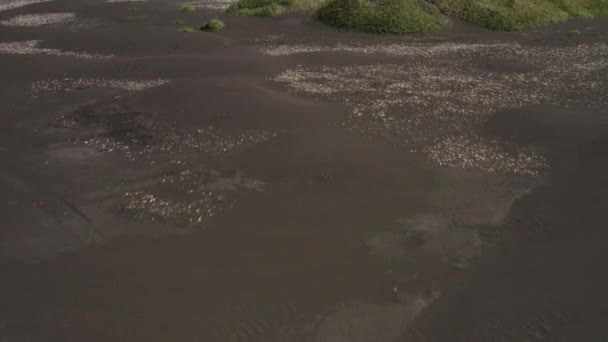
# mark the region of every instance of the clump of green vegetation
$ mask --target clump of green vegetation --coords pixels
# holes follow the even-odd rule
[[[329,0],[240,0],[229,7],[227,12],[239,15],[256,16],[275,16],[286,12],[309,13],[313,13],[327,4]]]
[[[240,0],[230,6],[227,10],[228,13],[233,13],[239,15],[254,16],[258,16],[262,17],[267,16],[275,16],[280,14],[284,12],[284,7],[289,5],[290,0]]]
[[[186,24],[185,23],[183,20],[178,20],[174,21],[174,24],[178,26],[182,26]]]
[[[210,20],[207,23],[203,24],[200,28],[200,30],[210,32],[218,32],[224,29],[225,25],[224,24],[221,20],[215,18]]]
[[[432,5],[425,3],[421,0],[334,0],[318,11],[318,19],[328,24],[339,28],[350,29],[355,29],[368,32],[381,33],[402,33],[425,32],[437,30],[444,26],[444,22],[437,13],[433,11]]]
[[[608,15],[608,0],[426,0],[332,0],[329,4],[319,10],[318,15],[319,19],[333,26],[343,28],[382,33],[387,32],[393,33],[426,32],[436,30],[445,25],[441,13],[455,16],[467,21],[493,30],[515,31],[539,27],[564,21],[571,17],[585,17],[604,16]]]
[[[432,0],[443,13],[457,16],[464,20],[495,30],[516,31],[530,28],[534,28],[565,21],[571,17],[591,17],[608,15],[608,0]]]
[[[127,20],[130,21],[134,21],[143,19],[146,17],[141,13],[140,13],[138,8],[134,7],[132,7],[128,9],[128,13]]]
[[[289,12],[304,13],[313,13],[327,5],[329,1],[327,0],[293,0],[288,9]]]
[[[191,27],[184,27],[180,28],[180,31],[186,33],[196,32],[195,31],[195,29]]]
[[[608,0],[240,0],[228,8],[228,12],[240,15],[263,16],[275,16],[287,12],[316,12],[318,19],[335,27],[381,33],[402,33],[435,31],[447,25],[447,21],[444,15],[451,15],[487,28],[496,30],[513,31],[539,27],[564,21],[571,17],[585,17],[608,16]]]
[[[180,10],[181,12],[190,13],[194,12],[196,9],[196,7],[191,3],[186,3],[188,4],[183,4]]]

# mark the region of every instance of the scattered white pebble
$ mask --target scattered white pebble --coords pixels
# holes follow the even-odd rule
[[[40,55],[63,56],[73,57],[87,59],[99,59],[113,57],[110,55],[91,54],[83,52],[79,52],[63,51],[58,49],[48,48],[42,48],[38,46],[43,42],[39,40],[28,40],[30,41],[6,42],[0,43],[0,54],[27,55]]]
[[[34,82],[31,87],[32,93],[33,96],[37,96],[41,93],[46,92],[50,92],[54,93],[59,92],[69,92],[82,89],[95,87],[100,88],[113,88],[120,89],[132,92],[138,92],[163,85],[169,82],[168,80],[164,79],[142,80],[112,80],[97,78],[88,79],[86,78],[74,79],[76,78],[65,78],[40,81]]]
[[[0,1],[0,12],[10,10],[21,7],[27,6],[33,4],[48,2],[53,1],[51,0],[4,0]]]
[[[272,55],[284,55],[293,53],[334,52],[380,53],[403,56],[403,63],[347,66],[343,67],[295,67],[279,74],[272,79],[285,84],[289,92],[308,94],[315,97],[328,97],[342,102],[351,109],[351,115],[344,125],[349,129],[373,136],[381,136],[398,145],[425,152],[431,159],[442,165],[479,168],[490,171],[524,174],[538,174],[547,164],[546,159],[521,147],[507,146],[501,141],[486,141],[476,136],[475,131],[497,112],[537,104],[549,104],[563,106],[577,105],[598,108],[608,105],[608,82],[597,76],[608,72],[608,46],[604,44],[583,45],[566,47],[526,46],[515,43],[487,44],[417,44],[407,44],[357,47],[342,46],[332,47],[304,46],[277,46],[265,52]],[[522,71],[477,70],[471,66],[471,61],[483,57],[488,64],[502,65],[513,62],[529,66]]]
[[[196,8],[203,8],[217,10],[224,10],[237,1],[235,0],[199,0],[197,1],[192,1],[183,3],[185,4],[189,4],[195,7]]]
[[[297,54],[327,52],[345,52],[361,54],[381,54],[395,56],[416,56],[427,57],[436,56],[440,54],[448,54],[452,53],[465,52],[469,53],[483,50],[504,48],[510,46],[505,43],[473,44],[455,43],[425,44],[417,43],[381,44],[359,45],[347,45],[339,43],[334,46],[307,45],[301,44],[289,45],[291,44],[271,44],[262,48],[261,51],[266,54],[272,56],[284,56]]]
[[[545,169],[548,165],[548,161],[545,156],[539,154],[522,147],[514,148],[511,150],[504,148],[510,144],[497,140],[489,140],[476,136],[472,135],[470,136],[448,136],[442,139],[435,144],[424,147],[423,151],[430,159],[443,166],[466,168],[476,168],[491,172],[496,172],[526,175],[537,175]]]
[[[48,25],[52,25],[65,24],[70,23],[74,21],[76,16],[75,13],[43,13],[41,14],[29,14],[19,15],[8,20],[0,22],[0,24],[7,26],[35,27]]]

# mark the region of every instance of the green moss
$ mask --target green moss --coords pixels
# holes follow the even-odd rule
[[[267,16],[275,16],[280,14],[284,12],[284,7],[287,3],[283,0],[284,1],[276,0],[240,0],[240,1],[232,5],[228,8],[227,12],[232,13],[239,15],[254,16],[258,16],[262,17]]]
[[[257,16],[275,16],[286,12],[311,13],[326,5],[329,0],[241,0],[227,8],[228,12],[240,15]]]
[[[184,27],[179,29],[181,30],[179,31],[186,33],[190,33],[195,31],[195,29],[191,27]]]
[[[292,2],[286,10],[290,12],[301,13],[313,13],[315,12],[329,3],[329,0],[293,0]]]
[[[534,28],[565,21],[570,17],[591,17],[603,15],[608,15],[608,0],[433,0],[442,12],[460,17],[464,20],[495,30],[516,31],[525,29]]]
[[[182,26],[186,24],[185,23],[183,20],[178,20],[174,21],[174,24],[178,26]]]
[[[608,0],[553,0],[554,3],[561,9],[567,12],[570,16],[577,17],[583,17],[608,16]]]
[[[240,0],[228,8],[227,12],[239,15],[256,16],[274,16],[282,14],[286,12],[299,13],[313,13],[327,4],[331,0]]]
[[[217,19],[213,18],[215,19],[212,19],[208,22],[204,24],[200,27],[200,30],[210,32],[218,32],[224,29],[225,25],[224,24],[221,20]]]
[[[128,9],[128,13],[127,20],[130,21],[136,21],[144,19],[146,17],[141,13],[140,13],[138,8],[134,7],[132,7]]]
[[[194,5],[194,4],[189,3],[187,4],[183,4],[180,10],[181,12],[190,13],[194,12],[196,9]]]
[[[441,19],[421,0],[378,0],[374,1],[360,0],[334,0],[318,11],[318,19],[330,25],[341,28],[358,30],[377,33],[398,33],[427,32],[440,29],[443,25]]]
[[[583,17],[608,16],[608,0],[241,0],[229,7],[228,12],[240,15],[263,16],[274,16],[287,12],[316,12],[318,19],[335,27],[381,33],[394,33],[427,32],[437,30],[446,25],[445,14],[454,16],[490,29],[509,31],[515,31],[539,27],[564,21],[571,17]]]

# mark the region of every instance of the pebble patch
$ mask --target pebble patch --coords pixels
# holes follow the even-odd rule
[[[0,54],[23,55],[40,55],[63,56],[80,58],[85,59],[100,59],[113,57],[110,55],[91,54],[83,52],[79,52],[63,51],[58,49],[48,48],[43,48],[39,46],[43,41],[37,40],[28,40],[30,41],[8,42],[4,42],[0,43]]]
[[[113,107],[98,106],[87,106],[69,114],[61,116],[51,124],[51,131],[70,136],[70,141],[77,146],[89,148],[102,153],[110,153],[127,159],[134,163],[130,167],[140,170],[156,170],[162,172],[162,176],[150,176],[150,180],[138,185],[125,182],[124,191],[120,192],[120,211],[133,218],[155,221],[160,220],[180,225],[198,224],[224,210],[233,206],[241,194],[263,191],[265,186],[263,182],[248,177],[238,172],[219,172],[208,168],[203,162],[275,137],[278,133],[253,130],[232,130],[228,132],[212,126],[191,129],[178,127],[168,122],[156,120],[151,114],[127,111],[120,111]]]
[[[196,8],[203,8],[217,10],[224,10],[237,1],[235,0],[200,0],[198,1],[189,2],[187,3],[192,5]]]
[[[152,88],[161,86],[168,83],[169,81],[165,79],[143,80],[116,80],[96,78],[72,78],[66,77],[66,78],[37,81],[33,83],[31,87],[32,95],[35,97],[47,92],[53,93],[64,92],[70,92],[90,88],[112,88],[119,89],[131,92],[140,92]]]
[[[392,44],[348,45],[339,43],[334,46],[308,45],[302,44],[269,44],[259,49],[263,53],[272,56],[286,56],[298,54],[316,53],[323,52],[341,52],[361,54],[380,54],[392,56],[429,57],[435,57],[438,55],[452,54],[462,52],[472,53],[492,49],[503,49],[508,48],[513,45],[502,43],[478,44],[453,43],[427,44]]]
[[[51,0],[3,0],[0,4],[0,12],[14,9],[26,6],[33,4],[48,2],[53,1]]]
[[[169,123],[158,121],[143,113],[137,112],[119,112],[103,114],[85,108],[70,114],[61,116],[52,124],[54,128],[78,129],[80,136],[73,138],[74,142],[86,145],[102,152],[116,152],[133,161],[140,160],[152,160],[159,155],[165,155],[175,159],[179,156],[191,153],[204,153],[211,156],[231,152],[243,147],[276,137],[279,133],[273,132],[250,130],[239,130],[228,132],[216,127],[210,126],[188,130],[179,128]],[[177,164],[187,162],[176,160]]]
[[[203,219],[211,217],[219,212],[225,207],[230,207],[232,203],[227,203],[217,194],[210,192],[203,192],[197,193],[196,199],[190,201],[184,200],[180,201],[163,199],[149,192],[138,191],[136,192],[126,192],[123,196],[124,202],[124,208],[132,216],[140,219],[161,220],[175,220],[182,224],[191,223],[201,223]]]
[[[289,92],[305,94],[315,97],[326,97],[341,101],[352,109],[350,117],[344,124],[347,128],[370,135],[383,137],[393,142],[425,153],[433,160],[442,165],[480,168],[485,170],[521,174],[537,174],[548,165],[543,156],[522,147],[505,146],[503,141],[482,139],[473,132],[497,112],[535,104],[551,104],[563,106],[579,105],[595,108],[604,107],[608,102],[608,83],[599,75],[608,72],[608,44],[568,47],[525,47],[518,44],[472,44],[469,50],[466,44],[443,44],[425,49],[416,43],[410,51],[402,46],[397,51],[404,56],[426,57],[404,60],[404,64],[380,64],[340,67],[298,67],[287,70],[274,77],[274,81],[286,84]],[[499,66],[510,61],[524,62],[535,67],[524,71],[481,70],[472,66],[472,61],[480,56]]]
[[[500,141],[497,139],[490,140],[474,135],[464,136],[450,135],[441,139],[435,144],[425,146],[422,151],[432,160],[443,166],[466,168],[476,168],[485,170],[491,172],[498,172],[525,175],[537,175],[548,167],[548,162],[542,154],[532,151],[524,147],[515,147],[510,150],[507,148],[508,142]]]
[[[34,27],[44,26],[49,25],[57,25],[66,24],[70,23],[74,21],[76,17],[75,13],[45,13],[41,14],[28,14],[20,15],[4,21],[0,22],[0,24],[7,26]]]
[[[158,183],[146,190],[122,193],[123,209],[132,217],[154,221],[159,220],[170,221],[182,225],[202,223],[205,219],[215,216],[223,210],[230,208],[237,202],[237,196],[239,192],[264,191],[264,183],[245,176],[238,173],[233,175],[225,175],[213,170],[209,170],[203,167],[192,169],[186,168],[173,175],[164,175]]]

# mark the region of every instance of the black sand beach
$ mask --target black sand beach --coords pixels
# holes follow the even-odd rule
[[[223,14],[224,2],[198,2],[195,13],[181,13],[177,2],[162,0],[120,2],[57,0],[44,2],[0,0],[0,215],[0,341],[418,341],[608,341],[608,255],[605,245],[608,233],[608,19],[578,20],[520,33],[493,32],[454,20],[450,29],[423,35],[375,35],[335,30],[304,16],[288,14],[275,18],[249,18]],[[227,29],[218,33],[180,32],[174,23],[178,19],[195,28],[214,16],[224,20]]]

